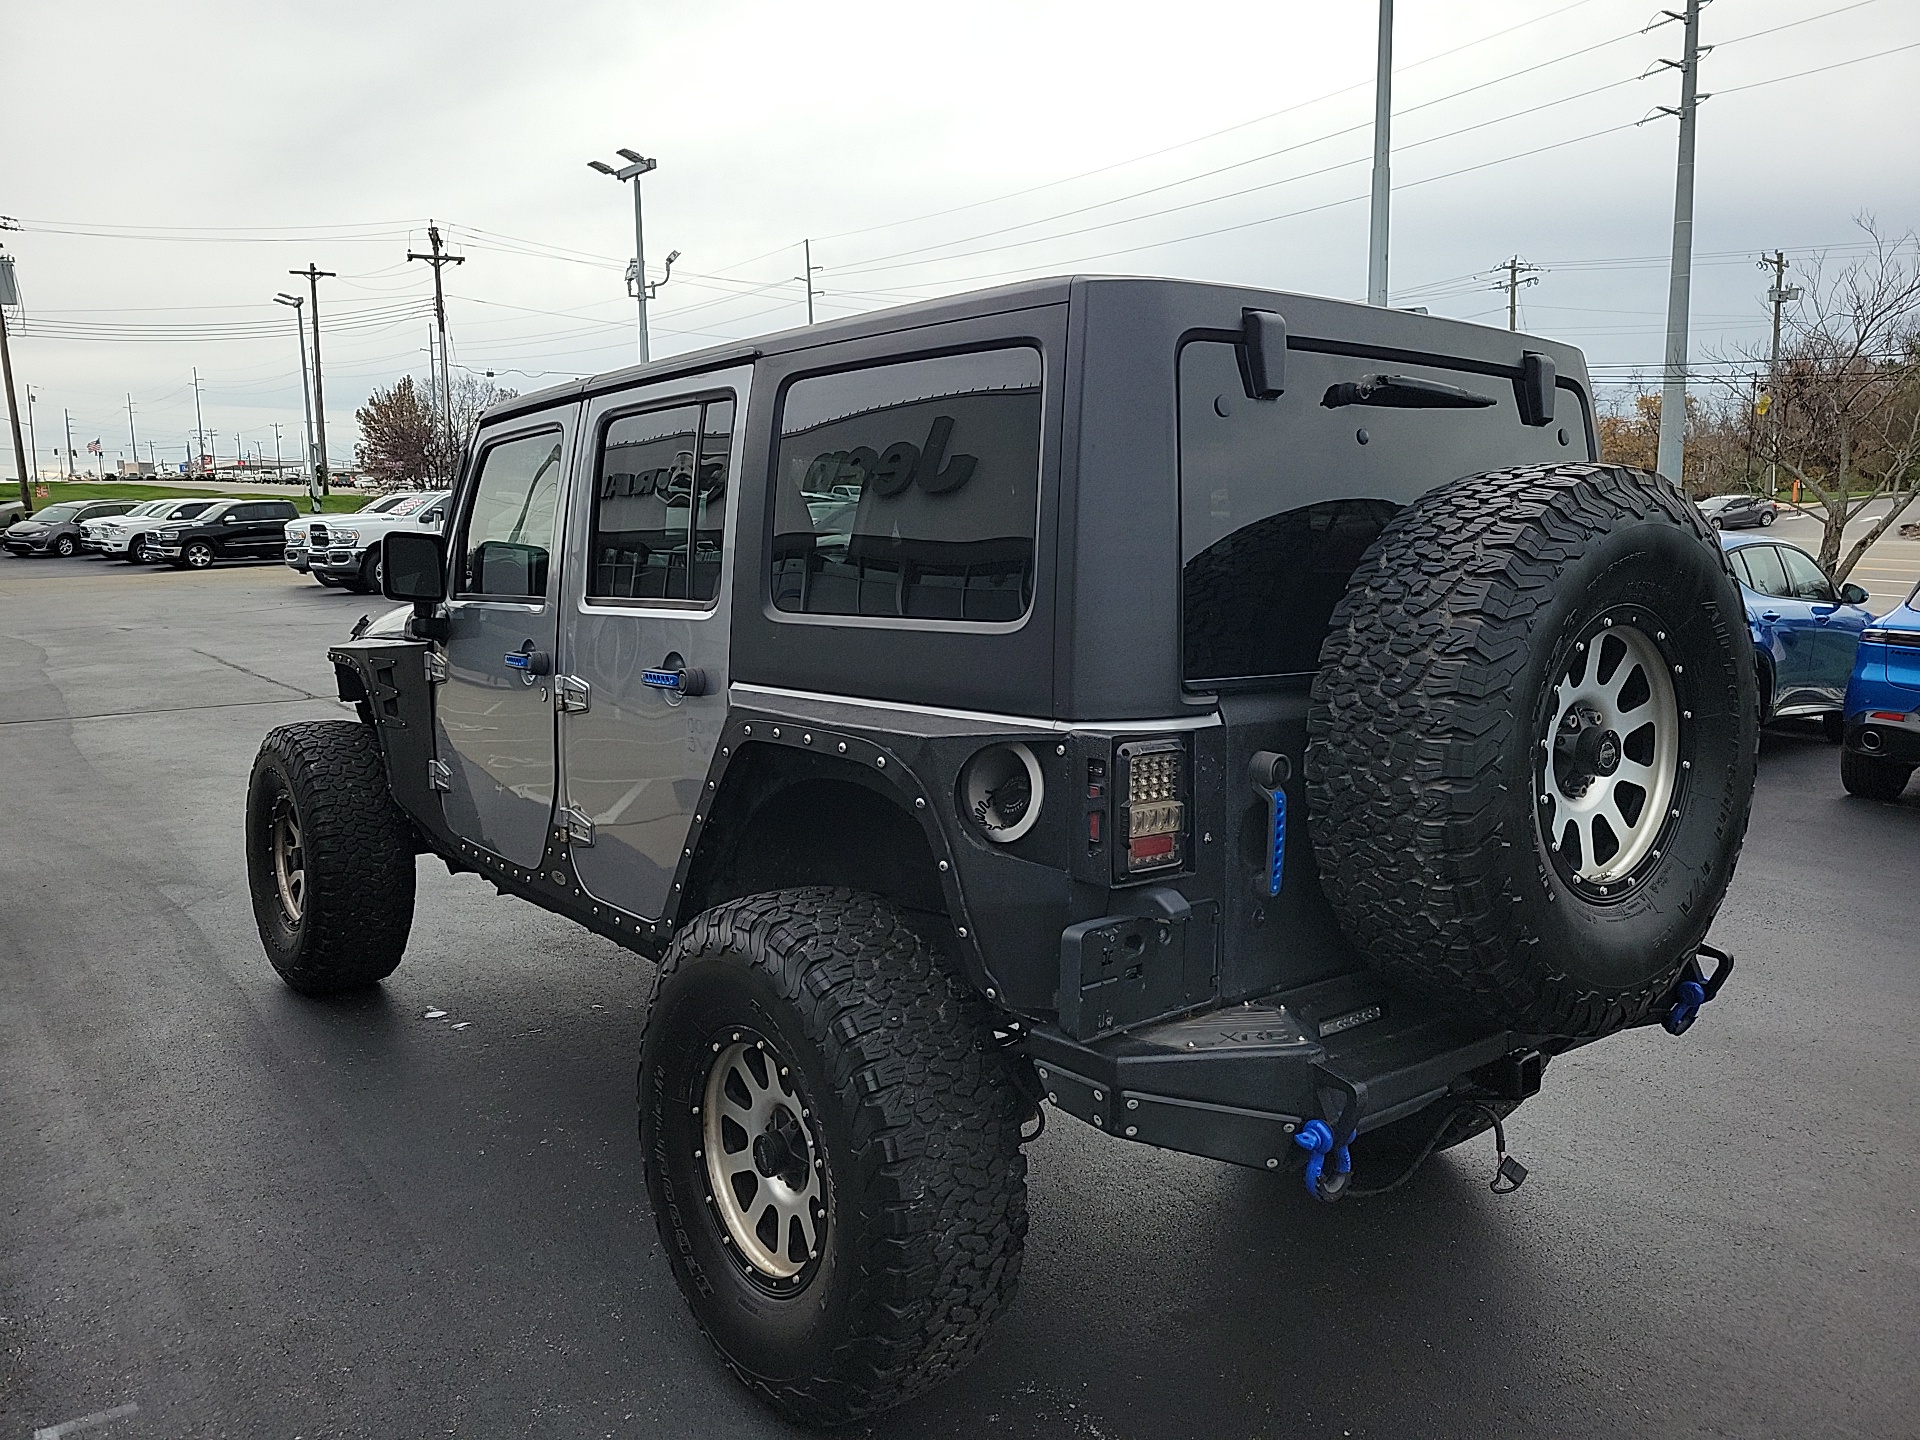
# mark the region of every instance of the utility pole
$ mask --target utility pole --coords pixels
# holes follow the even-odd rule
[[[1684,32],[1682,60],[1660,60],[1658,64],[1681,71],[1681,92],[1679,108],[1660,107],[1662,113],[1673,114],[1679,121],[1675,200],[1667,335],[1656,469],[1678,485],[1683,485],[1690,297],[1690,273],[1694,194],[1695,138],[1698,102],[1703,98],[1698,92],[1700,10],[1705,0],[1686,0],[1684,12],[1665,11],[1667,18],[1681,21]]]
[[[19,296],[11,256],[0,256],[0,371],[4,371],[4,382],[9,412],[12,439],[19,470],[19,488],[23,506],[29,514],[32,509],[31,484],[28,475],[10,354],[5,312],[7,307],[19,305]]]
[[[63,467],[63,473],[69,481],[74,479],[73,468],[74,453],[72,440],[70,411],[63,407],[63,417],[66,441],[66,457]]]
[[[138,467],[138,443],[135,428],[134,405],[129,391],[127,398],[127,403],[129,422],[130,448],[137,473]]]
[[[1392,54],[1392,0],[1380,0],[1379,9],[1374,146],[1369,237],[1368,304],[1384,307],[1388,302],[1388,243],[1390,187],[1390,133]]]
[[[33,481],[38,481],[38,462],[37,439],[34,422],[34,407],[37,401],[33,386],[29,384],[25,387],[27,394],[28,440],[30,453],[32,457]]]
[[[1777,388],[1780,344],[1783,308],[1787,302],[1801,298],[1804,292],[1800,286],[1788,286],[1785,282],[1786,263],[1783,251],[1776,251],[1771,259],[1764,258],[1758,262],[1761,269],[1773,269],[1774,280],[1766,295],[1772,307],[1771,349],[1767,379],[1767,408],[1769,456],[1768,477],[1768,496],[1772,496],[1777,489],[1778,418],[1774,393]]]
[[[192,368],[192,387],[194,391],[196,416],[195,438],[198,449],[193,461],[196,473],[205,473],[205,462],[208,454],[201,407],[200,382],[197,373],[197,367]]]
[[[641,177],[657,168],[657,161],[625,148],[617,148],[616,153],[628,161],[627,165],[617,168],[597,160],[588,161],[590,168],[624,182],[632,182],[633,190],[636,255],[632,274],[638,309],[639,358],[642,365],[650,361],[647,313],[647,301],[651,296],[645,273]]]
[[[1538,283],[1538,274],[1544,273],[1543,268],[1522,261],[1515,255],[1495,268],[1506,272],[1506,278],[1491,287],[1497,290],[1503,289],[1508,293],[1509,331],[1517,331],[1517,295],[1520,287]]]
[[[313,407],[316,419],[317,443],[315,454],[315,479],[321,496],[328,494],[328,460],[326,443],[317,284],[318,278],[334,278],[335,272],[322,272],[311,262],[305,271],[289,271],[291,275],[304,276],[309,279],[313,318],[312,335],[313,365]]]
[[[303,315],[304,297],[282,293],[275,296],[275,302],[294,308],[296,316],[297,348],[299,354],[303,405],[305,413],[305,439],[307,462],[307,479],[311,513],[320,513],[322,507],[314,463],[315,446],[314,442],[312,398],[308,385],[305,333]]]
[[[276,482],[284,479],[281,445],[281,434],[282,426],[281,422],[272,422],[272,426],[275,436],[275,452],[276,456],[275,469]]]
[[[440,366],[440,394],[445,445],[442,462],[444,468],[453,464],[453,433],[445,308],[442,281],[443,265],[464,263],[464,257],[443,253],[440,232],[431,220],[428,229],[430,253],[408,252],[407,261],[425,261],[431,264],[433,271],[435,314],[439,340]],[[451,482],[443,467],[441,475],[442,488],[451,488]]]
[[[807,323],[810,327],[815,323],[814,298],[826,292],[814,290],[813,276],[820,268],[811,263],[810,239],[803,239],[803,274],[797,278],[801,279],[806,288]]]

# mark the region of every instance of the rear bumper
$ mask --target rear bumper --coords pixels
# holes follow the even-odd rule
[[[1538,1052],[1540,1040],[1436,1009],[1430,1000],[1387,990],[1372,975],[1353,975],[1235,1006],[1092,1041],[1078,1041],[1048,1027],[1030,1031],[1027,1047],[1049,1103],[1119,1138],[1264,1169],[1299,1168],[1307,1156],[1292,1138],[1309,1119],[1324,1119],[1339,1133],[1362,1133],[1414,1113],[1452,1094],[1522,1099],[1537,1084],[1538,1064],[1529,1071],[1524,1058]]]
[[[1907,713],[1898,722],[1873,718],[1874,711],[1848,716],[1843,741],[1846,749],[1862,755],[1920,767],[1920,713]]]

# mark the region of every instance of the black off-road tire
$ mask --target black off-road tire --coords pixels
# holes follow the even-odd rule
[[[1840,759],[1840,773],[1843,786],[1848,793],[1857,797],[1883,801],[1896,801],[1904,791],[1912,775],[1913,767],[1883,758],[1862,754],[1843,748]]]
[[[639,1129],[653,1211],[669,1261],[699,1325],[736,1375],[775,1411],[802,1424],[842,1425],[903,1401],[955,1373],[971,1360],[1016,1292],[1027,1222],[1020,1126],[1030,1109],[991,1030],[991,1011],[953,973],[929,932],[887,900],[843,889],[805,888],[747,897],[705,912],[677,936],[660,968],[643,1037]],[[729,1238],[703,1149],[702,1103],[717,1051],[745,1035],[779,1055],[824,1166],[825,1236],[799,1274],[775,1281],[756,1269]]]
[[[304,995],[323,996],[371,986],[398,966],[408,940],[415,899],[415,831],[391,796],[377,739],[371,727],[351,721],[319,721],[281,726],[267,734],[254,764],[247,801],[245,839],[251,895],[260,936],[271,964],[289,986]],[[275,858],[276,815],[290,807],[300,839],[303,896],[297,915],[284,903]]]
[[[1400,513],[1366,555],[1335,615],[1313,688],[1306,767],[1310,828],[1325,892],[1354,944],[1385,972],[1458,998],[1528,1034],[1588,1037],[1638,1023],[1654,1011],[1705,934],[1730,882],[1751,808],[1758,708],[1748,627],[1738,591],[1714,534],[1668,480],[1619,466],[1573,464],[1490,472],[1443,485]],[[1611,885],[1582,875],[1545,833],[1542,818],[1563,814],[1547,777],[1561,684],[1590,642],[1598,657],[1613,623],[1641,632],[1653,665],[1670,683],[1674,735],[1668,804],[1650,810],[1643,859]]]

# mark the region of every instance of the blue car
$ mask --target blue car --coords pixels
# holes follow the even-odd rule
[[[1893,800],[1900,795],[1920,760],[1920,611],[1915,608],[1920,586],[1899,606],[1863,631],[1845,701],[1841,778],[1847,792],[1867,798]]]
[[[1830,740],[1843,739],[1843,709],[1861,634],[1874,617],[1864,607],[1869,594],[1855,583],[1835,588],[1813,557],[1792,544],[1759,536],[1722,535],[1722,542],[1742,591],[1755,650],[1762,720],[1819,717]]]

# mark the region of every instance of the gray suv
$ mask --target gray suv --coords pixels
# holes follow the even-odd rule
[[[246,799],[248,875],[267,958],[295,991],[319,996],[379,983],[406,951],[419,854],[567,917],[643,957],[653,980],[638,1073],[638,1133],[655,1222],[692,1313],[737,1376],[786,1417],[840,1424],[897,1402],[964,1366],[1014,1299],[1027,1223],[1023,1146],[1052,1109],[1112,1137],[1294,1176],[1305,1204],[1391,1190],[1434,1152],[1492,1130],[1501,1190],[1525,1178],[1501,1128],[1557,1055],[1640,1025],[1684,1032],[1732,965],[1704,939],[1731,876],[1748,816],[1756,743],[1753,665],[1739,594],[1699,512],[1661,477],[1598,463],[1592,401],[1579,351],[1497,329],[1278,292],[1156,280],[1055,279],[960,296],[677,357],[508,401],[482,421],[444,533],[386,539],[384,593],[412,605],[329,650],[351,720],[286,725],[266,735]]]
[[[81,521],[125,514],[136,502],[128,500],[96,500],[92,501],[64,501],[48,505],[29,517],[17,520],[0,535],[0,542],[12,554],[22,557],[37,555],[73,556],[81,550],[84,537]]]

